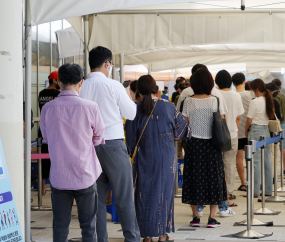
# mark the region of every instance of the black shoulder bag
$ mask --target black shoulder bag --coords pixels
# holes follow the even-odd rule
[[[215,96],[213,96],[217,98],[218,107],[217,112],[213,112],[213,118],[212,137],[212,144],[214,147],[222,152],[229,151],[231,148],[231,138],[229,130],[225,119],[222,119],[221,116],[219,108],[220,104],[219,103],[219,98]]]

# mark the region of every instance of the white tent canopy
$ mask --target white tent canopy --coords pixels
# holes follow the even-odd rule
[[[145,6],[161,5],[161,4],[199,2],[196,0],[133,0],[126,0],[122,1],[114,0],[75,0],[30,0],[31,4],[31,10],[32,20],[34,24],[38,24],[63,19],[103,12],[114,10]],[[214,0],[198,0],[201,2],[212,1]]]

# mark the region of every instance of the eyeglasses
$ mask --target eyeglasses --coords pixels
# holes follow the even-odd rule
[[[105,63],[109,62],[109,63],[113,68],[114,64],[111,62],[113,61],[107,61],[109,60],[105,61]]]

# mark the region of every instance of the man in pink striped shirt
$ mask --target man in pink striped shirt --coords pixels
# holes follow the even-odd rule
[[[74,64],[65,64],[60,67],[58,72],[61,91],[57,98],[44,105],[41,114],[40,126],[44,140],[48,143],[51,162],[50,178],[51,184],[53,215],[53,242],[67,242],[73,200],[75,199],[78,209],[78,215],[80,226],[82,230],[82,242],[93,242],[97,241],[96,229],[97,198],[97,191],[96,182],[102,171],[101,166],[97,157],[94,147],[101,144],[105,144],[104,137],[104,133],[105,127],[97,104],[91,101],[85,100],[79,97],[79,91],[83,83],[83,72],[81,66]]]

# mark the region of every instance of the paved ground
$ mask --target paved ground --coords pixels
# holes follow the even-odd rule
[[[232,209],[236,212],[236,216],[224,218],[217,216],[216,218],[222,225],[221,227],[213,229],[206,228],[207,219],[209,215],[209,205],[204,210],[204,214],[201,220],[202,224],[201,228],[195,229],[189,227],[189,223],[192,218],[190,206],[181,203],[181,198],[175,198],[175,226],[176,232],[169,235],[177,241],[186,241],[184,240],[197,241],[205,240],[212,241],[229,241],[236,240],[247,241],[247,239],[237,239],[230,236],[226,236],[245,230],[246,226],[234,226],[235,223],[246,219],[246,215],[242,215],[246,212],[246,198],[241,197],[245,192],[236,191],[235,194],[238,198],[233,201],[239,205]],[[256,215],[255,218],[265,222],[273,221],[273,226],[254,226],[252,229],[260,233],[269,234],[273,233],[273,235],[259,240],[268,241],[285,241],[285,208],[284,203],[266,203],[266,207],[270,209],[281,211],[279,215],[274,216],[262,215]],[[32,211],[32,233],[33,241],[46,242],[52,242],[52,211]],[[111,216],[108,214],[108,221],[107,225],[109,234],[109,240],[112,242],[123,242],[123,236],[120,224],[115,224],[111,222]],[[80,237],[80,231],[77,216],[77,210],[75,205],[73,208],[70,228],[69,239]],[[46,195],[43,198],[43,204],[46,208],[51,205],[50,198],[50,191],[48,190]],[[32,196],[34,201],[31,205],[36,206],[37,204],[37,192],[32,190]],[[260,208],[261,204],[255,198],[255,209]],[[238,177],[236,174],[236,188],[240,185]],[[279,193],[280,196],[285,196],[285,193]],[[157,241],[156,237],[153,241]],[[181,194],[181,189],[179,191]]]

